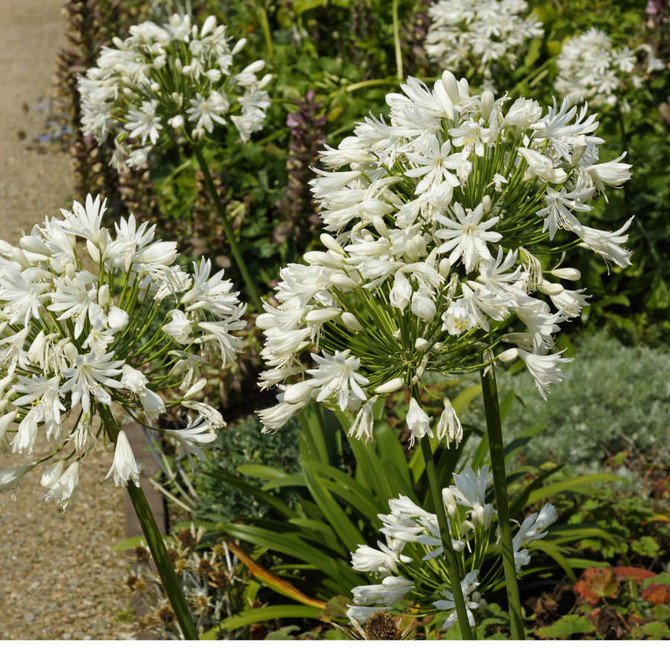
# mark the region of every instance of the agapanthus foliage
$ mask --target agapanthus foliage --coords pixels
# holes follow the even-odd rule
[[[380,532],[385,538],[374,547],[361,544],[351,556],[354,569],[375,576],[380,583],[355,587],[352,592],[354,604],[348,608],[348,617],[362,624],[374,613],[380,611],[402,612],[409,603],[413,613],[418,616],[443,611],[449,612],[442,627],[449,628],[457,620],[452,589],[445,563],[439,559],[443,551],[436,515],[426,511],[404,495],[389,501],[390,513],[377,515],[382,522]],[[450,528],[452,544],[461,562],[464,576],[461,585],[471,626],[475,624],[474,612],[484,604],[483,595],[502,580],[501,559],[494,557],[498,522],[496,508],[486,499],[490,476],[487,466],[475,472],[468,466],[459,474],[454,474],[454,484],[442,490],[442,497]],[[547,534],[547,527],[557,520],[556,512],[552,504],[545,504],[540,511],[529,515],[517,530],[513,540],[515,568],[518,574],[530,561],[529,544]]]
[[[425,47],[427,55],[442,68],[464,73],[472,69],[486,80],[492,80],[497,67],[507,71],[514,66],[529,40],[543,35],[542,24],[529,15],[528,4],[523,0],[440,0],[430,7],[429,12],[431,23],[427,34]]]
[[[555,89],[572,103],[576,103],[586,101],[595,106],[613,106],[620,104],[626,110],[625,93],[632,88],[639,88],[643,81],[636,69],[636,53],[627,46],[615,48],[609,35],[595,27],[586,32],[570,39],[564,44],[557,60],[558,74],[555,84]],[[649,66],[653,69],[657,59],[649,57]]]
[[[100,442],[109,442],[109,425],[129,415],[151,426],[169,409],[159,391],[178,388],[180,397],[172,404],[180,407],[185,426],[165,430],[166,437],[188,456],[203,457],[202,445],[215,440],[215,430],[226,424],[218,410],[197,399],[205,383],[200,370],[206,361],[231,364],[242,342],[234,333],[244,327],[244,307],[221,271],[211,275],[211,262],[203,259],[184,269],[177,262],[176,243],[154,239],[155,227],[146,222],[138,225],[133,216],[115,223],[113,232],[102,225],[105,203],[88,197],[84,205],[75,202],[72,211],[62,210],[63,219],[49,218],[20,238],[18,247],[0,241],[0,373],[1,379],[0,439],[11,452],[32,455],[36,444],[50,449],[23,467],[0,473],[0,491],[16,486],[24,474],[38,464],[47,464],[41,483],[48,488],[47,498],[66,506],[78,482],[79,467],[86,454]],[[118,486],[138,481],[138,469],[125,433],[120,431],[110,472]]]
[[[230,121],[234,124],[242,140],[247,141],[252,133],[262,128],[270,98],[264,88],[272,78],[267,74],[259,80],[256,75],[264,68],[264,61],[258,60],[241,69],[234,60],[247,40],[241,39],[232,46],[225,25],[218,25],[214,16],[208,17],[201,27],[192,24],[190,16],[174,14],[165,26],[146,21],[131,28],[129,37],[124,40],[113,38],[114,47],[103,47],[97,65],[80,78],[83,129],[102,142],[111,134],[115,137],[115,151],[111,162],[118,169],[139,168],[145,163],[153,147],[166,139],[170,130],[176,138],[183,133],[190,141],[199,141]]]
[[[580,279],[578,270],[561,266],[564,250],[576,246],[587,247],[611,265],[629,266],[629,253],[622,247],[630,221],[614,232],[581,224],[578,215],[591,209],[590,201],[611,186],[619,187],[631,176],[622,156],[600,164],[596,117],[563,101],[547,110],[531,99],[495,98],[491,92],[472,95],[467,82],[445,72],[432,89],[411,77],[399,92],[387,95],[391,119],[369,117],[336,147],[321,152],[324,166],[312,183],[326,233],[320,236],[326,250],[305,253],[304,262],[283,268],[274,300],[256,321],[266,338],[262,354],[269,368],[261,374],[263,388],[278,387],[278,404],[260,413],[266,429],[275,430],[312,400],[358,413],[352,430],[358,438],[371,438],[373,405],[378,397],[404,388],[413,394],[406,420],[414,441],[427,435],[459,440],[460,425],[449,402],[435,427],[416,398],[416,387],[430,375],[467,373],[483,369],[493,359],[524,361],[543,397],[563,376],[561,354],[552,350],[561,323],[579,316],[588,296],[570,283]]]

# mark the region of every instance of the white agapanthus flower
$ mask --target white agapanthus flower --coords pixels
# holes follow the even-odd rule
[[[351,554],[352,568],[379,580],[369,585],[356,587],[352,591],[353,604],[348,607],[348,617],[362,624],[377,611],[402,611],[404,605],[411,604],[412,611],[452,611],[443,624],[447,629],[457,620],[451,583],[445,581],[444,565],[434,559],[444,553],[436,515],[426,511],[405,495],[389,500],[389,513],[377,515],[382,523],[380,531],[385,540],[377,542],[377,548],[361,545]],[[497,513],[493,505],[485,500],[492,497],[490,471],[486,465],[477,471],[468,466],[453,476],[454,484],[442,490],[442,498],[452,538],[452,545],[458,556],[465,576],[461,584],[471,627],[475,624],[473,614],[484,602],[481,594],[497,586],[496,569],[487,569],[484,579],[479,579],[480,571],[486,560],[500,561]],[[548,504],[538,512],[532,514],[523,521],[514,539],[516,568],[519,573],[530,561],[529,547],[534,539],[541,539],[548,533],[547,529],[557,518],[554,507]],[[435,583],[441,585],[439,589],[434,588]]]
[[[235,333],[245,327],[244,310],[231,283],[223,278],[223,271],[212,274],[210,261],[202,259],[189,270],[176,264],[177,244],[154,239],[155,227],[146,222],[138,226],[133,216],[116,223],[113,231],[101,225],[106,203],[88,196],[85,205],[75,202],[72,211],[62,211],[63,219],[48,219],[20,238],[18,246],[0,242],[0,441],[10,452],[33,454],[37,443],[51,450],[28,464],[0,472],[0,491],[15,487],[26,472],[41,463],[48,464],[40,481],[48,489],[47,498],[66,506],[77,487],[80,463],[100,439],[114,445],[114,459],[108,474],[117,485],[138,484],[139,471],[125,433],[114,428],[121,410],[152,425],[167,411],[160,391],[178,387],[182,398],[178,401],[188,425],[166,431],[166,436],[188,455],[203,456],[201,445],[211,442],[224,422],[218,410],[196,399],[205,382],[198,374],[199,365],[205,361],[229,363],[243,342]]]
[[[615,48],[609,35],[597,28],[591,29],[566,41],[557,60],[558,76],[554,84],[557,91],[573,104],[585,101],[595,106],[613,106],[619,103],[625,112],[627,108],[623,94],[632,87],[639,88],[644,80],[636,70],[636,56],[634,51],[626,46]]]
[[[336,148],[327,147],[312,185],[323,223],[322,249],[306,252],[303,261],[282,268],[275,295],[256,322],[264,332],[262,389],[277,388],[277,404],[259,413],[266,430],[277,430],[311,401],[354,414],[350,434],[360,439],[372,439],[372,406],[379,397],[405,389],[411,399],[406,419],[412,443],[428,435],[458,443],[463,431],[450,404],[437,422],[421,404],[419,391],[428,376],[458,374],[483,370],[491,361],[523,360],[543,397],[563,378],[564,357],[552,347],[563,322],[578,318],[589,296],[571,283],[581,279],[575,268],[561,267],[564,249],[582,246],[596,253],[608,264],[626,268],[630,263],[626,244],[628,222],[613,232],[581,224],[579,217],[593,208],[591,202],[609,188],[620,188],[631,175],[623,156],[599,163],[598,121],[585,107],[572,107],[566,99],[545,110],[535,100],[495,98],[491,91],[472,95],[467,81],[445,72],[432,88],[411,77],[398,93],[388,94],[389,118],[367,118]]]
[[[257,61],[241,69],[234,59],[244,46],[244,39],[232,45],[225,26],[218,24],[213,16],[208,17],[201,27],[192,24],[190,16],[174,14],[165,26],[147,22],[131,27],[130,34],[126,39],[114,38],[112,47],[103,47],[95,67],[89,69],[79,80],[82,108],[82,129],[101,142],[111,135],[116,143],[111,163],[119,170],[139,168],[144,164],[153,148],[169,137],[168,130],[177,138],[184,132],[189,141],[197,142],[215,131],[216,126],[234,125],[242,141],[247,142],[252,134],[262,128],[271,99],[265,89],[271,78],[268,74],[259,79],[257,75],[264,66],[263,61]]]
[[[528,3],[523,0],[438,0],[427,11],[431,22],[426,38],[425,49],[429,58],[445,69],[464,73],[472,67],[487,81],[495,77],[496,69],[508,70],[514,67],[527,42],[531,39],[543,35],[542,24],[529,15]]]

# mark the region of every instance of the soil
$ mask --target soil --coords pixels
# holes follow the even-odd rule
[[[104,478],[111,464],[111,455],[99,449],[85,459],[77,495],[63,515],[53,504],[44,503],[44,491],[39,483],[40,473],[34,471],[25,477],[13,498],[10,492],[0,496],[0,567],[0,639],[127,639],[135,636],[129,591],[125,584],[128,571],[126,557],[112,548],[125,537],[124,492]],[[40,145],[35,138],[44,131],[51,94],[57,53],[64,44],[63,0],[0,0],[0,12],[3,24],[3,39],[0,51],[0,207],[0,238],[16,244],[19,234],[49,216],[58,215],[60,207],[71,207],[72,177],[68,153],[55,146]],[[0,471],[27,461],[26,456],[0,454]]]

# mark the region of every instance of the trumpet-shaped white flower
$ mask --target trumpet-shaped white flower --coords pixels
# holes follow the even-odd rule
[[[113,475],[115,486],[127,486],[131,479],[137,487],[139,485],[139,476],[140,472],[134,457],[132,449],[125,432],[121,430],[118,436],[112,466],[106,476],[108,478]]]

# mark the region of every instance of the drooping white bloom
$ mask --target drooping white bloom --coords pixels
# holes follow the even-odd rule
[[[132,449],[125,432],[122,429],[119,433],[115,449],[113,463],[106,477],[114,476],[114,482],[116,486],[127,486],[131,479],[139,488],[139,476],[140,472],[134,457]]]
[[[411,438],[410,443],[413,445],[416,439],[421,440],[425,435],[434,436],[430,424],[430,419],[414,398],[410,398],[409,407],[407,414],[406,421],[408,427],[411,432]]]
[[[76,460],[61,474],[55,482],[49,484],[42,481],[42,486],[48,486],[49,490],[44,499],[48,501],[52,500],[58,503],[62,509],[66,508],[71,500],[79,481],[79,461]],[[62,470],[62,465],[63,461],[58,461]]]
[[[554,506],[547,502],[538,513],[533,513],[523,521],[513,540],[513,548],[516,572],[520,572],[523,567],[529,563],[530,557],[527,546],[531,542],[536,539],[540,539],[546,536],[548,527],[556,521],[558,517]]]

